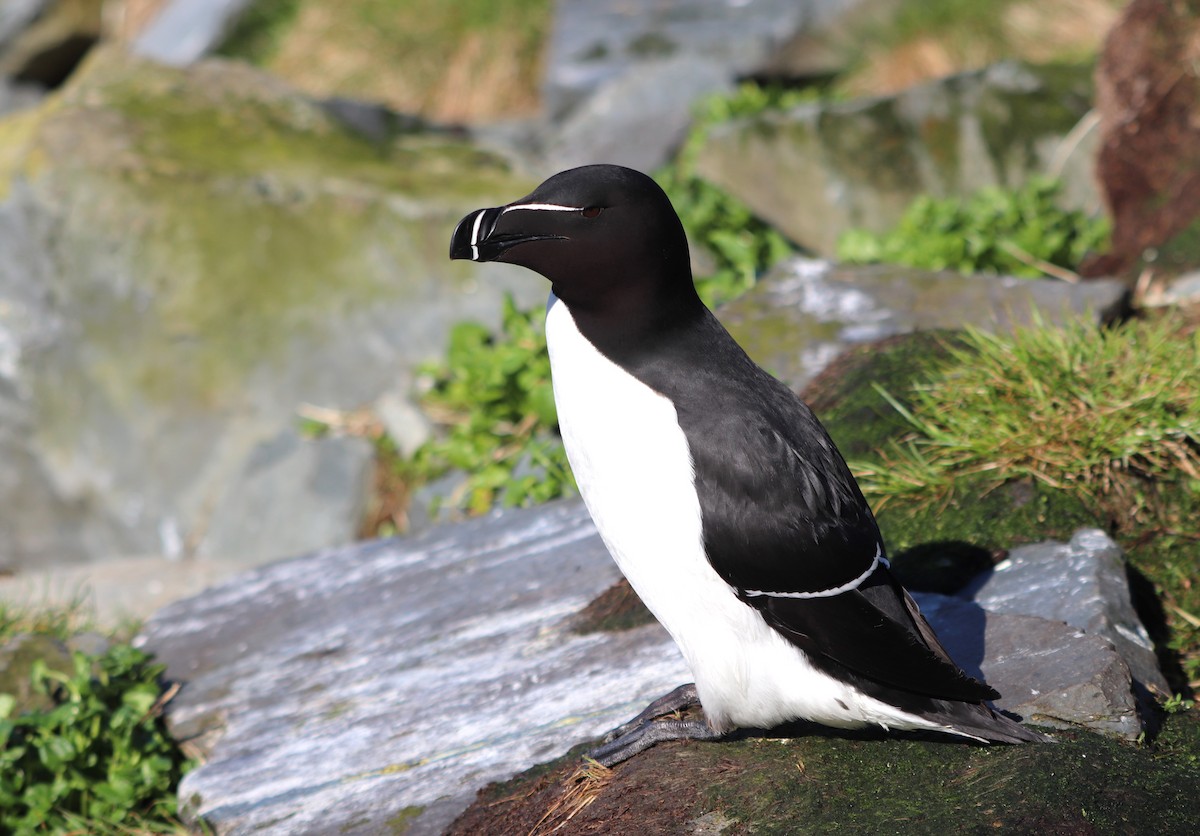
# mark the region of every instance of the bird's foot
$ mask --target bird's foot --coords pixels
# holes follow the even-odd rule
[[[704,719],[660,719],[646,721],[625,734],[608,741],[588,753],[589,757],[606,767],[611,767],[634,756],[660,742],[685,739],[700,740],[714,740],[724,737],[722,733],[714,731]]]
[[[700,705],[695,683],[686,683],[650,703],[644,710],[631,720],[605,734],[604,742],[609,743],[629,734],[636,729],[654,719],[669,714]]]

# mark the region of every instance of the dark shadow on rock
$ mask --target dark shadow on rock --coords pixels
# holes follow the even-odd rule
[[[1153,582],[1131,563],[1127,563],[1125,569],[1126,576],[1134,609],[1154,644],[1157,658],[1163,673],[1172,689],[1186,697],[1192,697],[1193,693],[1183,669],[1180,654],[1168,646],[1171,635],[1166,614]]]
[[[973,602],[959,599],[923,597],[918,603],[927,619],[945,648],[957,665],[970,676],[981,681],[987,681],[982,671],[986,648],[985,631],[988,617],[985,610]]]
[[[976,544],[959,540],[946,540],[922,543],[901,551],[891,558],[893,573],[905,588],[911,591],[934,592],[945,595],[956,594],[971,581],[986,573],[990,573],[1001,554]]]

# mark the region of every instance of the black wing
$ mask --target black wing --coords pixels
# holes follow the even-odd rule
[[[718,573],[736,589],[763,592],[819,593],[853,584],[871,570],[884,551],[876,522],[849,469],[822,426],[798,397],[756,367],[736,379],[742,391],[734,391],[697,413],[679,416],[689,440],[702,514],[704,541],[709,560]],[[746,386],[747,375],[754,374],[757,385]]]
[[[705,353],[721,362],[696,364],[691,378],[667,384],[691,450],[702,515],[704,545],[711,565],[775,629],[806,652],[819,667],[849,671],[883,685],[943,699],[973,701],[997,698],[996,692],[962,672],[949,657],[912,600],[888,572],[880,533],[873,515],[849,469],[821,424],[797,395],[751,362],[723,330],[720,334],[710,333]]]

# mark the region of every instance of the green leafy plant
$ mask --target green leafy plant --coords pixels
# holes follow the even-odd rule
[[[1103,248],[1109,236],[1109,223],[1076,210],[1064,210],[1056,203],[1061,184],[1045,178],[1034,178],[1016,190],[986,187],[967,199],[919,197],[909,206],[896,228],[879,236],[863,230],[849,230],[838,239],[837,258],[852,263],[887,262],[931,269],[951,269],[966,273],[992,273],[1030,277],[1067,274],[1090,252]]]
[[[52,709],[13,716],[15,700],[9,695],[0,695],[0,832],[75,832],[177,831],[175,790],[187,764],[184,756],[167,734],[159,715],[162,665],[153,664],[147,654],[126,644],[116,644],[98,658],[75,652],[73,673],[50,670],[42,661],[34,662],[33,687],[53,700]]]
[[[445,433],[419,448],[411,464],[413,475],[423,482],[455,468],[469,474],[457,504],[476,514],[488,510],[498,499],[507,505],[535,504],[574,492],[574,484],[564,451],[556,433],[557,418],[551,385],[542,309],[522,310],[506,297],[499,334],[471,321],[453,327],[446,361],[422,369],[433,383],[423,399],[423,406]]]
[[[944,497],[964,475],[981,475],[998,482],[1029,476],[1055,488],[1074,486],[1090,491],[1110,491],[1129,478],[1183,473],[1200,480],[1200,331],[1184,338],[1165,320],[1131,322],[1112,328],[1099,328],[1081,320],[1056,329],[1037,323],[1005,337],[967,328],[961,345],[947,347],[948,362],[939,373],[913,391],[909,408],[890,395],[884,395],[912,426],[910,435],[886,448],[881,463],[857,465],[864,491],[880,499],[896,496]]]

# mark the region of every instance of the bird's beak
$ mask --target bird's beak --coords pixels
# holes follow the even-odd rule
[[[449,255],[451,259],[465,259],[477,261],[492,261],[498,253],[488,240],[502,213],[502,208],[484,208],[470,213],[458,223],[452,235]]]
[[[543,240],[560,239],[564,236],[547,231],[524,230],[515,228],[519,222],[515,217],[526,213],[505,214],[510,207],[480,209],[470,213],[459,222],[452,235],[449,254],[451,259],[464,259],[483,262],[501,260],[504,253],[519,244]]]

